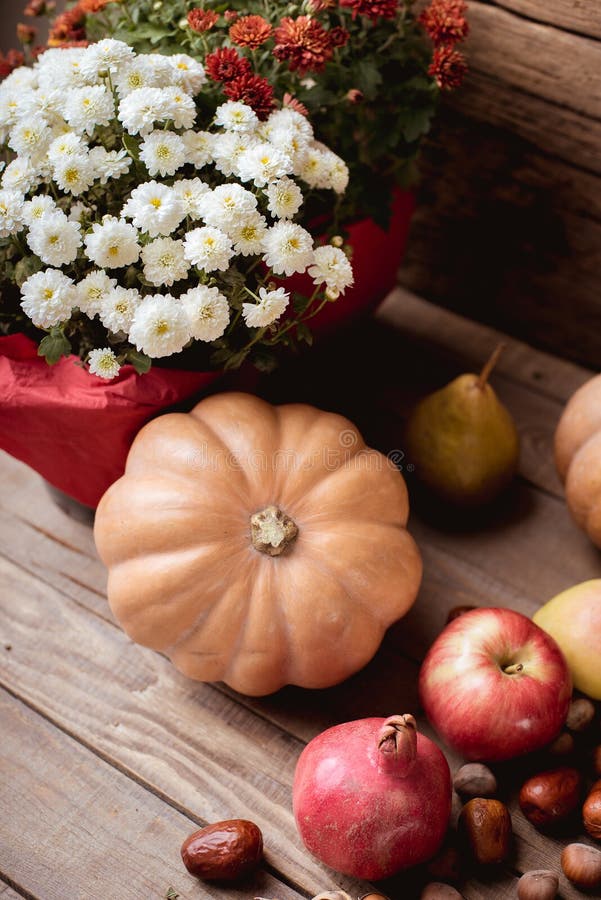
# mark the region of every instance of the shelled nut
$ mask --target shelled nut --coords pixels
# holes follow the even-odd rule
[[[566,756],[573,752],[575,747],[575,743],[573,735],[568,732],[563,732],[548,746],[548,752],[554,756]]]
[[[557,894],[559,883],[558,875],[554,872],[549,870],[533,870],[524,874],[519,880],[517,890],[518,900],[554,900]]]
[[[458,825],[459,833],[474,859],[477,863],[485,865],[502,863],[507,857],[510,850],[512,833],[511,818],[507,807],[499,800],[483,798],[474,798],[467,803],[460,815]]]
[[[584,825],[590,836],[597,840],[601,840],[601,779],[594,783],[584,803],[582,811]]]
[[[530,778],[522,786],[519,796],[519,805],[526,818],[537,828],[541,830],[547,830],[562,822],[575,811],[579,803],[582,790],[582,778],[576,769],[568,767],[563,767],[540,773]]]
[[[420,896],[420,900],[462,900],[462,896],[453,886],[440,882],[432,882],[425,886]]]
[[[566,726],[570,731],[579,732],[586,730],[590,726],[595,715],[595,706],[588,698],[579,698],[572,701],[570,704],[566,720]]]
[[[590,889],[601,885],[601,851],[581,843],[573,843],[566,846],[561,855],[561,865],[564,873],[569,880],[579,887]]]
[[[471,797],[491,797],[497,792],[497,781],[492,771],[486,766],[480,763],[469,763],[462,766],[455,774],[453,784],[456,791],[461,794]]]

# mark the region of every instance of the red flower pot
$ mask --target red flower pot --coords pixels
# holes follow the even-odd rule
[[[44,359],[37,356],[37,344],[22,334],[0,338],[0,388],[4,403],[0,419],[0,447],[36,470],[53,486],[88,507],[95,507],[105,490],[123,473],[129,448],[137,432],[146,421],[173,405],[196,397],[219,377],[219,372],[200,372],[165,369],[155,366],[145,375],[139,377],[131,366],[124,366],[116,380],[105,382],[89,374],[74,357],[62,358],[54,367],[48,367]],[[390,229],[385,232],[371,220],[364,219],[350,226],[350,241],[354,248],[353,263],[356,284],[342,299],[326,306],[312,322],[312,330],[318,336],[326,334],[350,319],[373,309],[392,289],[403,253],[414,203],[412,194],[399,192],[395,199]],[[313,288],[309,278],[290,279],[292,289],[304,292]]]

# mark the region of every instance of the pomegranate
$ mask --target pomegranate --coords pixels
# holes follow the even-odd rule
[[[339,872],[362,879],[379,880],[430,858],[438,851],[447,830],[451,809],[451,776],[445,757],[433,742],[417,732],[415,720],[411,714],[387,718],[370,718],[346,723],[330,728],[312,740],[302,752],[296,768],[293,790],[294,813],[300,834],[306,846],[317,858]]]

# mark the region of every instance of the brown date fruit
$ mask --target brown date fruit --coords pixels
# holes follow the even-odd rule
[[[601,778],[592,787],[586,799],[582,809],[583,821],[585,827],[590,836],[597,840],[601,841]]]
[[[251,821],[238,819],[219,822],[205,827],[190,835],[184,842],[181,849],[182,860],[190,873],[206,880],[234,881],[241,880],[256,870],[262,860],[263,852],[263,842],[261,830]]]
[[[572,843],[565,847],[561,855],[561,865],[564,873],[569,880],[580,888],[591,889],[601,885],[601,851],[587,845],[579,843]]]
[[[562,822],[574,812],[578,806],[582,791],[582,778],[577,770],[569,767],[562,767],[543,772],[528,779],[522,786],[519,796],[519,805],[526,818],[539,830],[547,830]]]
[[[499,800],[483,798],[473,798],[466,805],[461,812],[458,823],[459,834],[476,862],[483,865],[498,864],[504,861],[508,856],[511,846],[512,828],[510,815],[506,806]]]
[[[518,900],[552,900],[556,897],[559,885],[559,880],[558,876],[555,872],[548,870],[533,870],[523,874],[518,883],[517,892]]]

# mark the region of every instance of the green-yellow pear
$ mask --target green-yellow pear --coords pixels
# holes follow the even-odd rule
[[[488,379],[502,349],[502,345],[496,349],[480,374],[464,374],[422,400],[409,417],[406,432],[406,460],[415,466],[418,477],[426,486],[445,501],[464,507],[475,507],[483,505],[494,499],[511,481],[516,471],[519,458],[519,439],[515,425],[508,411],[499,401]]]
[[[562,650],[571,670],[574,686],[593,699],[601,700],[601,579],[594,579],[576,585],[557,595],[538,610],[533,617],[534,622],[553,637]]]

